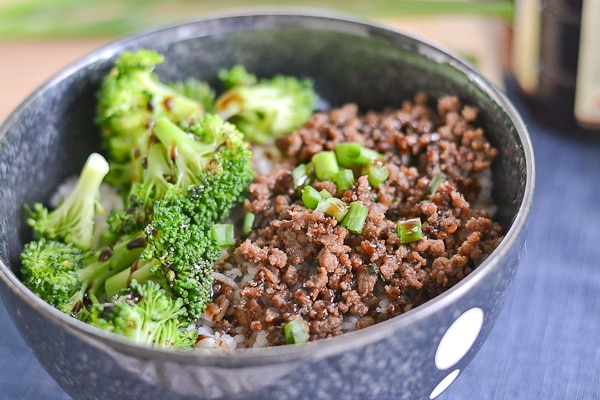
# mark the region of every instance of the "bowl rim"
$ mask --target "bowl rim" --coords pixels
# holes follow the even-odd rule
[[[104,345],[126,353],[149,359],[175,360],[190,364],[222,366],[260,364],[276,362],[287,362],[302,358],[323,358],[348,351],[354,348],[383,340],[402,327],[424,318],[445,307],[464,295],[494,270],[500,267],[500,262],[512,248],[525,228],[533,201],[536,173],[531,140],[525,123],[508,97],[483,76],[463,58],[451,51],[418,36],[371,20],[332,10],[282,7],[278,9],[257,7],[250,9],[210,13],[192,19],[145,31],[117,39],[82,57],[61,70],[36,89],[15,108],[0,126],[0,141],[4,139],[8,129],[29,104],[55,84],[67,78],[80,69],[106,61],[122,51],[123,47],[147,36],[169,33],[217,20],[248,18],[299,18],[305,21],[330,20],[348,28],[353,32],[362,30],[383,35],[390,40],[397,38],[414,43],[418,49],[443,57],[446,63],[466,76],[506,114],[514,126],[515,133],[525,158],[526,180],[521,205],[498,247],[476,269],[454,286],[423,304],[398,316],[369,327],[339,336],[292,346],[279,346],[256,349],[239,349],[227,354],[209,354],[197,351],[176,351],[138,345],[125,338],[95,328],[61,312],[33,294],[7,265],[4,260],[0,260],[0,278],[10,291],[32,308],[41,309],[54,323],[67,326],[71,332],[95,345]]]

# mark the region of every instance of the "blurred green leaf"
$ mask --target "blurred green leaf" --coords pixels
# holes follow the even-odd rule
[[[0,37],[75,37],[116,36],[129,34],[145,29],[176,23],[219,10],[232,10],[257,6],[278,6],[329,9],[341,11],[359,16],[376,18],[400,16],[443,14],[474,14],[507,19],[512,17],[512,1],[504,0],[377,0],[371,1],[359,0],[306,0],[301,2],[289,0],[281,0],[276,3],[256,0],[115,0],[24,0],[0,6]]]

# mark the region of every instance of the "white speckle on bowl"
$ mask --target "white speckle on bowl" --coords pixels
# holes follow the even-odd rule
[[[429,397],[430,399],[434,399],[437,397],[449,387],[459,375],[460,371],[459,369],[456,369],[446,376],[434,389],[431,393]]]
[[[456,319],[448,329],[440,341],[435,356],[435,364],[438,369],[443,370],[449,369],[462,359],[472,347],[480,332],[483,323],[484,313],[481,308],[475,307],[468,310]]]

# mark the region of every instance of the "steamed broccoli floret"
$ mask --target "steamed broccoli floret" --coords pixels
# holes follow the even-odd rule
[[[140,159],[135,170],[139,171],[139,176],[132,186],[126,209],[115,212],[109,218],[109,224],[112,232],[119,234],[144,227],[152,218],[154,203],[162,199],[168,190],[173,187],[182,192],[189,192],[195,203],[202,205],[206,210],[198,213],[212,223],[227,217],[235,205],[242,200],[254,173],[251,166],[251,152],[238,129],[217,115],[207,115],[185,130],[173,123],[167,118],[160,118],[149,132],[145,147],[139,151]]]
[[[213,239],[210,234],[209,226],[197,223],[194,216],[188,213],[201,204],[191,205],[192,200],[178,191],[170,191],[164,199],[156,204],[153,221],[146,227],[146,233],[148,240],[148,246],[140,258],[147,265],[139,270],[141,274],[147,268],[163,282],[175,296],[183,299],[184,305],[188,312],[187,316],[190,321],[197,321],[207,304],[211,301],[213,278],[213,266],[219,257],[222,249]]]
[[[249,73],[243,65],[238,64],[227,70],[228,69],[223,69],[218,72],[218,79],[222,82],[226,89],[230,89],[239,86],[250,86],[255,84],[258,82],[258,78],[253,74]]]
[[[186,314],[182,298],[173,298],[157,283],[150,281],[141,284],[136,281],[132,281],[130,286],[109,302],[93,304],[89,309],[81,313],[80,319],[92,325],[128,338],[139,344],[158,347],[179,348],[190,348],[195,342],[198,334],[197,330],[187,330],[188,325],[182,316]]]
[[[191,124],[203,115],[204,111],[202,103],[196,99],[187,98],[179,88],[175,88],[169,84],[162,83],[154,72],[155,66],[163,62],[165,58],[160,54],[147,48],[132,52],[123,52],[116,61],[115,65],[105,78],[98,94],[98,104],[97,121],[102,129],[103,143],[111,158],[111,172],[108,179],[111,183],[127,187],[131,176],[130,163],[133,157],[132,151],[139,140],[158,118],[165,116],[178,124],[187,125]]]
[[[290,76],[278,75],[270,79],[259,80],[253,75],[247,72],[243,66],[236,65],[229,72],[221,71],[220,78],[229,89],[217,98],[216,107],[221,116],[235,124],[245,136],[249,140],[256,143],[267,143],[272,139],[289,133],[303,125],[310,117],[314,111],[317,98],[312,82],[307,79],[300,79]]]
[[[242,136],[234,126],[224,121],[217,115],[208,115],[198,123],[190,127],[188,131],[183,130],[164,117],[158,121],[152,130],[154,134],[167,150],[169,161],[171,165],[170,182],[177,187],[183,189],[198,183],[198,179],[204,174],[207,167],[212,168],[209,164],[214,163],[219,153],[221,146],[229,146],[233,144],[242,143]],[[150,160],[147,167],[150,168]],[[238,149],[243,152],[243,148]]]
[[[131,281],[145,282],[151,280],[160,284],[175,297],[182,298],[187,312],[186,317],[189,322],[197,321],[206,305],[211,299],[213,265],[220,255],[221,249],[210,235],[209,227],[195,223],[194,216],[189,214],[195,207],[190,204],[191,200],[182,192],[172,187],[161,201],[155,203],[153,220],[146,226],[145,233],[148,244],[137,262],[129,269],[115,275],[106,281],[107,295],[112,296],[128,286]]]
[[[140,255],[146,246],[143,236],[126,238],[115,245],[101,248],[95,251],[83,250],[71,243],[66,243],[43,238],[27,243],[21,253],[21,259],[22,265],[21,272],[24,283],[41,298],[66,314],[76,315],[86,301],[95,302],[104,292],[104,284],[107,278],[119,271],[131,266]]]
[[[199,173],[195,183],[182,190],[174,185],[170,186],[162,199],[153,203],[153,217],[145,229],[148,246],[140,258],[139,262],[129,270],[116,275],[107,281],[107,292],[112,295],[126,286],[128,281],[135,279],[142,282],[148,279],[158,280],[167,286],[174,295],[183,298],[191,322],[198,319],[211,297],[213,265],[221,254],[221,246],[210,234],[211,225],[227,219],[235,206],[241,202],[253,175],[250,165],[250,155],[244,142],[235,138],[239,135],[232,135]]]
[[[41,238],[41,239],[27,243],[21,253],[22,268],[21,275],[24,283],[42,299],[66,313],[72,313],[76,303],[83,299],[82,281],[76,273],[82,267],[85,256],[83,250],[73,245]]]
[[[178,188],[187,192],[186,194],[197,207],[189,212],[197,217],[196,223],[201,223],[206,227],[227,217],[235,205],[241,201],[254,175],[251,163],[251,153],[242,135],[236,127],[216,115],[209,115],[190,128],[188,133],[166,120],[160,121],[154,129],[155,134],[170,151],[173,166],[172,183]]]
[[[130,268],[108,279],[106,283],[107,294],[111,296],[126,288],[128,283],[134,279],[140,282],[151,280],[158,282],[175,297],[181,297],[188,312],[187,317],[191,322],[197,320],[211,298],[213,265],[220,255],[221,247],[210,235],[211,226],[228,218],[234,208],[242,202],[254,174],[251,164],[251,152],[238,129],[217,115],[206,114],[200,121],[185,130],[165,118],[158,119],[151,132],[152,137],[142,172],[142,180],[133,186],[128,209],[111,215],[112,230],[116,233],[134,229],[144,229],[148,245],[139,260]]]
[[[50,211],[42,203],[35,203],[32,208],[27,208],[28,216],[27,222],[32,228],[36,236],[73,244],[83,249],[90,249],[94,244],[94,234],[96,214],[100,207],[99,196],[101,183],[109,171],[109,166],[106,160],[99,154],[93,153],[88,158],[81,172],[73,192],[60,204],[54,210]]]
[[[187,98],[198,101],[202,106],[203,110],[206,112],[214,112],[214,110],[216,95],[215,90],[207,82],[201,81],[192,77],[190,77],[182,81],[173,82],[167,84],[175,90],[182,94]]]

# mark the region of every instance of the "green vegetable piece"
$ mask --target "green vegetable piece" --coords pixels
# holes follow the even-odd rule
[[[432,194],[436,193],[438,189],[440,184],[444,182],[446,179],[446,175],[443,173],[439,173],[434,176],[429,183],[427,188],[427,192],[428,194]]]
[[[22,264],[21,272],[24,282],[36,295],[66,314],[76,315],[83,306],[85,297],[92,302],[103,294],[104,282],[112,275],[131,266],[140,255],[144,248],[145,242],[142,237],[123,238],[119,243],[92,251],[84,251],[72,244],[49,240],[43,238],[26,244],[20,255]]]
[[[329,191],[325,189],[323,189],[319,191],[322,201],[323,200],[333,197]]]
[[[76,303],[83,299],[84,290],[81,278],[76,273],[82,268],[84,257],[83,250],[73,245],[41,238],[37,241],[31,241],[25,245],[20,255],[22,264],[21,275],[23,281],[27,287],[43,300],[67,314],[72,313]]]
[[[100,154],[92,153],[88,158],[80,173],[77,183],[74,189],[55,210],[50,211],[40,203],[35,203],[32,208],[25,208],[29,215],[26,223],[31,226],[35,234],[39,237],[73,244],[84,250],[90,249],[94,244],[94,234],[97,210],[99,206],[100,188],[102,182],[109,170],[109,164]]]
[[[234,245],[235,243],[234,226],[231,224],[223,223],[219,223],[211,226],[211,234],[213,239],[219,247],[229,247]]]
[[[238,86],[250,86],[256,84],[258,80],[254,74],[249,73],[245,67],[240,64],[236,64],[230,70],[223,69],[218,72],[218,78],[224,85],[228,89]]]
[[[312,160],[315,170],[315,174],[317,178],[322,181],[328,180],[332,180],[335,175],[339,170],[339,166],[336,157],[335,153],[331,151],[322,151],[313,155]]]
[[[382,183],[386,181],[389,175],[389,171],[381,159],[377,159],[370,162],[363,167],[363,174],[367,174],[369,184],[374,188],[376,188]]]
[[[234,128],[216,116],[208,115],[200,121],[205,126],[200,130],[193,130],[187,131],[182,129],[167,118],[161,118],[157,120],[153,129],[154,134],[162,144],[167,159],[172,168],[169,182],[181,188],[185,188],[197,182],[198,177],[206,168],[207,164],[219,147]]]
[[[215,91],[207,82],[200,81],[193,77],[189,77],[183,81],[169,82],[168,85],[169,86],[189,99],[198,101],[206,112],[214,112],[214,108],[216,96]]]
[[[422,237],[421,222],[420,218],[412,218],[407,220],[399,221],[397,225],[397,232],[399,237],[400,243],[408,243],[420,240]]]
[[[285,324],[284,329],[284,333],[287,344],[299,344],[308,342],[309,338],[309,334],[302,318],[298,316],[297,318]]]
[[[307,209],[315,210],[322,199],[321,194],[316,189],[311,186],[305,186],[302,191],[301,197],[304,205]]]
[[[341,225],[347,228],[351,232],[357,234],[361,234],[363,230],[366,220],[368,213],[368,208],[360,203],[358,202],[351,202],[349,206],[349,210],[344,218],[341,223]]]
[[[235,124],[249,141],[256,143],[267,143],[300,127],[310,118],[313,113],[317,97],[311,80],[298,78],[290,76],[278,75],[270,79],[258,79],[240,66],[234,66],[230,72],[223,71],[218,75],[228,89],[216,99],[216,110],[225,119]]]
[[[195,343],[197,336],[197,330],[187,329],[188,325],[184,317],[186,313],[182,298],[172,298],[166,290],[158,284],[152,281],[141,284],[134,280],[131,285],[108,303],[96,303],[79,315],[79,319],[91,325],[133,340],[135,343],[147,346],[163,348],[189,348]]]
[[[341,167],[350,168],[364,165],[369,162],[376,159],[383,158],[382,155],[374,150],[367,148],[356,142],[345,142],[337,145],[335,149],[335,153],[339,164]]]
[[[233,207],[242,200],[254,174],[251,164],[251,152],[241,133],[234,125],[225,121],[217,115],[206,114],[190,127],[184,129],[164,117],[157,120],[153,130],[147,133],[148,144],[136,164],[139,170],[138,181],[133,184],[125,209],[112,213],[109,219],[110,232],[119,233],[142,229],[151,221],[154,210],[154,203],[161,200],[169,190],[175,190],[194,198],[194,202],[203,206],[193,214],[200,218],[208,218],[206,229],[213,223],[222,221],[228,217]]]
[[[244,217],[242,229],[242,233],[245,235],[249,234],[252,230],[254,226],[256,215],[253,213],[249,212],[245,212]]]
[[[318,204],[315,211],[319,211],[334,217],[338,222],[342,221],[346,215],[348,211],[348,206],[345,202],[338,198],[334,197],[329,197],[321,200]]]
[[[234,126],[217,116],[207,115],[198,124],[190,128],[194,136],[202,139],[197,143],[176,131],[173,126],[166,123],[160,135],[175,132],[171,138],[181,138],[181,143],[164,140],[174,148],[204,146],[215,138],[223,138],[215,141],[214,148],[208,157],[198,154],[204,161],[204,169],[200,170],[192,185],[181,188],[172,183],[168,184],[164,196],[160,199],[150,199],[152,217],[148,223],[141,228],[145,233],[148,244],[138,261],[125,273],[111,278],[106,286],[113,294],[126,287],[133,278],[139,281],[151,280],[159,282],[172,296],[184,298],[188,322],[196,322],[211,298],[213,267],[222,250],[212,238],[210,227],[227,219],[234,207],[242,201],[253,176],[250,160],[250,152],[241,134]],[[180,164],[185,169],[188,164],[190,170],[203,160],[194,161],[188,157],[179,159],[186,163],[178,163],[178,157],[184,157],[184,153],[172,152],[172,168]],[[163,146],[161,142],[155,141],[154,146]],[[180,181],[173,176],[174,182]]]
[[[126,192],[129,188],[134,167],[132,163],[139,148],[145,146],[145,143],[139,144],[148,129],[159,117],[167,117],[176,124],[188,126],[203,115],[205,111],[202,102],[184,95],[181,88],[176,88],[162,82],[154,72],[155,67],[164,61],[164,56],[154,51],[146,49],[140,49],[132,52],[125,51],[116,60],[113,68],[107,73],[97,94],[98,104],[96,120],[101,129],[103,146],[110,157],[111,170],[106,179]]]
[[[352,188],[355,184],[354,174],[352,170],[346,168],[342,169],[336,173],[333,179],[337,187],[338,191],[343,191]]]
[[[292,176],[294,184],[294,188],[301,188],[310,183],[309,168],[307,164],[298,164],[292,171]]]
[[[140,259],[139,270],[149,269],[154,272],[160,282],[166,282],[169,292],[184,299],[184,305],[187,309],[189,321],[193,322],[197,320],[210,300],[213,280],[212,276],[214,264],[219,257],[222,249],[213,238],[210,227],[216,222],[224,220],[215,213],[212,213],[207,199],[200,197],[196,198],[197,194],[188,192],[182,193],[176,190],[170,190],[163,200],[155,203],[153,220],[145,229],[148,245]],[[203,193],[209,191],[207,186]]]

